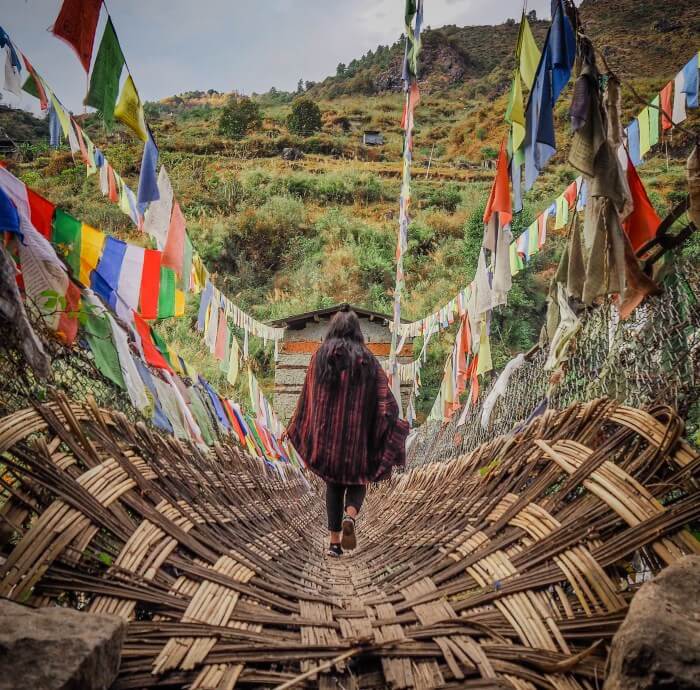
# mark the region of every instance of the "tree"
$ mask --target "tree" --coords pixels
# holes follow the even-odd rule
[[[296,93],[301,95],[304,91],[304,83],[302,79],[300,78],[297,85]]]
[[[346,65],[343,63],[339,63],[337,66],[336,72],[336,76],[340,77],[344,76],[346,68]]]
[[[321,112],[317,104],[309,98],[304,97],[295,99],[292,105],[292,111],[287,119],[287,125],[291,133],[307,136],[321,129]]]
[[[316,82],[307,80],[304,84],[306,92],[312,89],[316,84]]]
[[[535,9],[533,9],[527,13],[527,18],[529,22],[536,22],[537,20],[537,13]]]
[[[234,139],[240,139],[246,134],[259,128],[262,123],[262,117],[258,104],[248,98],[238,98],[232,97],[225,106],[220,117],[219,128],[220,133],[225,136]]]

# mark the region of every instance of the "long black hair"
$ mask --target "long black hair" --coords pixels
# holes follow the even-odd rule
[[[349,370],[351,380],[357,380],[366,381],[374,372],[376,360],[365,344],[364,336],[361,330],[359,320],[355,312],[351,310],[337,312],[331,320],[329,328],[316,356],[316,373],[319,380],[322,384],[334,384],[338,382],[342,371]]]

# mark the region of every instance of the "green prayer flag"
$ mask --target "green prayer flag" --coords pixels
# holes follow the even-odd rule
[[[28,94],[38,99],[40,98],[40,94],[34,77],[31,73],[25,81],[21,89]]]
[[[660,98],[658,94],[651,102],[652,107],[649,108],[649,140],[650,146],[655,146],[659,141],[660,136],[659,132],[660,122]]]
[[[512,124],[512,143],[513,151],[519,151],[525,138],[525,115],[523,107],[523,96],[520,81],[516,73],[512,83],[509,101],[505,117],[506,121]]]
[[[509,247],[509,251],[510,265],[511,276],[514,276],[522,270],[524,266],[522,259],[517,251],[517,246],[516,242],[512,242]]]
[[[182,274],[179,283],[179,288],[185,292],[189,292],[190,288],[190,281],[193,259],[193,247],[186,233],[185,232],[183,261]]]
[[[640,135],[639,146],[639,152],[641,157],[644,157],[651,147],[650,144],[650,126],[649,107],[645,107],[638,115],[639,131]]]
[[[60,208],[56,208],[53,223],[51,241],[57,249],[70,269],[74,276],[78,276],[80,272],[81,234],[82,225],[80,221],[74,218]]]
[[[203,439],[207,445],[213,445],[215,438],[215,433],[207,410],[200,396],[199,392],[195,386],[189,386],[188,391],[190,399],[190,408],[197,423],[200,429]]]
[[[124,391],[125,385],[117,351],[112,339],[112,332],[107,315],[97,315],[88,309],[84,328],[86,339],[93,354],[95,366],[103,375]]]
[[[152,338],[155,344],[159,351],[170,366],[173,367],[173,364],[167,344],[165,342],[157,332],[153,329],[151,329]]]
[[[175,315],[175,300],[176,278],[174,270],[161,265],[159,296],[158,303],[157,318],[159,319],[171,317]]]
[[[528,255],[531,256],[535,254],[539,251],[539,232],[538,223],[536,219],[528,228],[529,232],[528,237]]]
[[[528,89],[532,88],[541,56],[541,55],[524,12],[521,20],[516,53],[519,58],[519,67],[521,76]]]
[[[97,55],[90,80],[89,90],[85,103],[101,111],[106,125],[111,126],[114,120],[114,111],[119,89],[120,76],[125,62],[111,19],[108,19]]]

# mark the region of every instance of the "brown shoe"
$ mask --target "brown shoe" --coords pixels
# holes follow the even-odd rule
[[[344,550],[352,550],[356,548],[357,543],[355,531],[355,519],[346,514],[343,518],[342,525],[342,532],[341,545]]]

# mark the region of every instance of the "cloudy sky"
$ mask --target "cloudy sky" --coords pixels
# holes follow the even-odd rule
[[[215,89],[222,91],[263,92],[274,86],[287,90],[295,88],[298,79],[319,80],[335,72],[336,65],[360,56],[378,45],[394,42],[403,31],[403,0],[206,0],[106,0],[128,64],[143,99],[154,100],[185,91]],[[48,32],[61,6],[61,0],[0,0],[0,24],[48,82],[65,105],[79,113],[85,92],[86,76],[72,50]],[[523,4],[522,0],[425,0],[424,23],[429,26],[499,23],[510,17],[519,18]],[[526,4],[543,18],[549,17],[550,0],[531,0]],[[104,17],[98,27],[98,41],[102,31]]]

